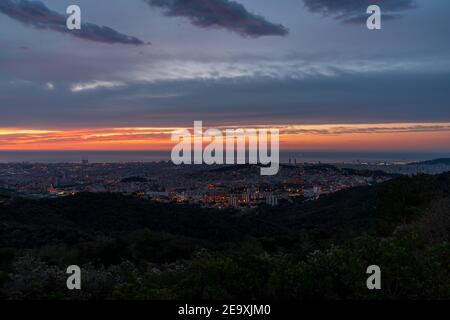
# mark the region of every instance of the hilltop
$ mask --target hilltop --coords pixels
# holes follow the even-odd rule
[[[450,158],[441,158],[437,159],[425,161],[414,163],[412,164],[417,165],[450,165]]]

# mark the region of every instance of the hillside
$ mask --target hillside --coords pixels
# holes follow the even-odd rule
[[[450,297],[449,243],[450,227],[449,219],[450,173],[437,176],[402,177],[373,187],[356,188],[323,197],[317,201],[283,206],[277,208],[265,207],[244,215],[233,211],[218,211],[189,206],[162,204],[114,194],[79,194],[68,198],[40,200],[19,199],[1,206],[0,214],[0,294],[22,298],[51,298],[60,295],[67,297],[63,284],[56,285],[58,277],[64,277],[64,266],[71,264],[83,265],[93,277],[100,272],[104,275],[94,281],[81,296],[74,295],[68,298],[81,299],[128,298],[163,299],[240,298],[248,299],[259,298],[369,298],[354,285],[366,274],[363,269],[366,264],[385,261],[397,274],[405,263],[416,279],[412,287],[408,279],[387,278],[385,285],[403,288],[397,293],[380,293],[379,298],[398,298],[425,295],[437,297]],[[296,288],[285,287],[283,277],[293,277]],[[332,285],[319,279],[327,279],[329,273],[337,274]],[[424,280],[431,287],[427,293],[422,287]],[[433,269],[428,269],[427,259],[433,259]]]
[[[416,165],[450,165],[450,158],[439,158],[441,159],[437,159],[425,161],[414,163]]]
[[[0,214],[0,245],[4,246],[17,245],[23,247],[36,246],[68,240],[73,241],[92,240],[99,236],[124,233],[146,228],[157,231],[163,231],[171,234],[213,241],[229,241],[238,240],[247,235],[256,236],[269,236],[294,233],[303,229],[320,229],[324,231],[332,231],[337,228],[348,228],[366,230],[385,220],[397,222],[414,215],[417,210],[434,199],[446,196],[448,192],[448,175],[442,175],[437,177],[425,176],[411,178],[405,177],[376,186],[350,189],[323,197],[316,201],[284,206],[276,208],[262,208],[243,216],[233,211],[218,211],[185,205],[163,204],[117,194],[83,194],[57,199],[35,200],[20,199],[2,207]]]

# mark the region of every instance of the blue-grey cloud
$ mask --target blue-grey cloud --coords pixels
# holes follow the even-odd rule
[[[0,106],[15,106],[10,108],[3,107],[0,127],[24,127],[47,128],[55,125],[74,128],[107,126],[111,127],[188,126],[196,119],[200,118],[211,126],[261,124],[368,123],[383,123],[450,122],[447,100],[450,89],[450,73],[442,71],[422,73],[345,73],[338,77],[315,77],[298,79],[286,78],[281,79],[265,78],[254,79],[178,80],[134,83],[118,87],[114,90],[90,90],[78,95],[62,88],[71,86],[71,82],[59,82],[53,91],[43,89],[43,83],[23,83],[12,84],[0,81]]]
[[[193,25],[204,28],[223,28],[232,32],[235,32],[245,37],[276,36],[284,36],[288,34],[287,28],[280,24],[275,24],[268,21],[263,17],[249,12],[244,6],[236,2],[228,0],[143,0],[153,7],[161,8],[166,16],[187,17]]]
[[[401,17],[401,12],[407,10],[417,8],[417,3],[413,0],[303,0],[307,9],[315,13],[320,13],[326,16],[330,16],[340,21],[347,23],[359,23],[367,19],[366,9],[371,5],[378,5],[381,7],[384,19],[389,19],[389,20]]]
[[[138,38],[122,34],[111,28],[103,26],[99,26],[91,23],[82,23],[81,30],[68,30],[66,24],[67,17],[57,12],[50,10],[46,5],[39,1],[19,0],[0,0],[0,13],[1,13],[28,26],[43,30],[49,30],[74,36],[86,40],[114,44],[144,45],[145,43]]]

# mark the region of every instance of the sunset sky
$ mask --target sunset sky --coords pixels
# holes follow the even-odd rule
[[[170,133],[177,128],[192,128],[194,120],[202,120],[205,127],[279,128],[282,149],[296,150],[427,151],[450,152],[450,2],[446,0],[355,0],[343,1],[323,0],[166,0],[0,0],[0,150],[167,150],[171,148]],[[365,27],[366,9],[369,4],[379,4],[383,11],[383,29],[371,32]],[[81,6],[83,26],[81,31],[68,31],[65,26],[66,9],[71,3]]]

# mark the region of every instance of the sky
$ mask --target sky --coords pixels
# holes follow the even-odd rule
[[[450,152],[450,2],[445,0],[173,0],[0,0],[0,150],[160,150],[170,148],[170,131],[176,128],[192,128],[194,120],[202,120],[205,127],[279,128],[282,133],[282,148],[317,150],[394,150]],[[378,3],[382,10],[382,29],[374,31],[366,28],[367,6]],[[82,26],[80,32],[66,29],[66,7],[75,4],[81,8]]]

